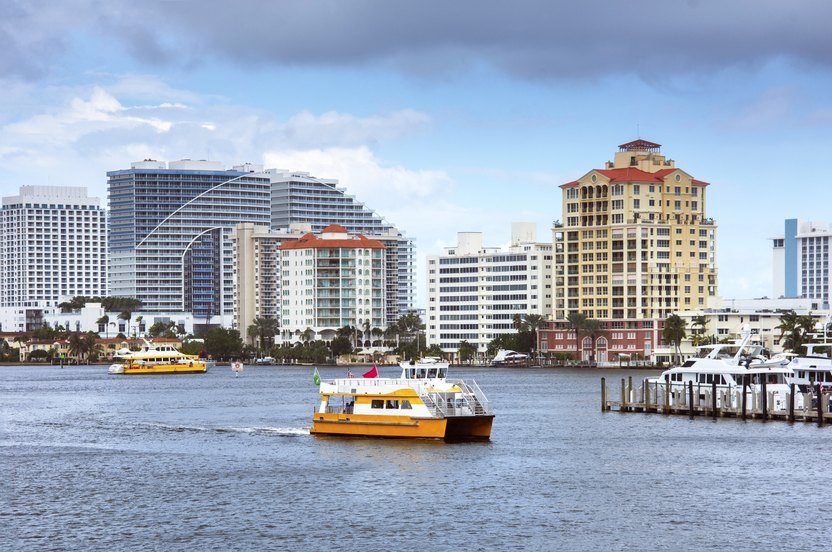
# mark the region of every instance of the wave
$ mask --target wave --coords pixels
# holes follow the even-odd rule
[[[213,427],[195,426],[175,425],[155,424],[149,424],[147,425],[167,431],[180,432],[201,432],[226,433],[263,434],[292,437],[309,435],[309,429],[305,428],[261,427]]]

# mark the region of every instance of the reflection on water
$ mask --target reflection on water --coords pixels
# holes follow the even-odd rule
[[[801,539],[791,547],[784,535],[806,527],[827,500],[820,481],[826,480],[825,458],[832,429],[812,426],[600,412],[600,376],[615,382],[623,372],[516,369],[462,369],[451,375],[476,380],[492,401],[497,413],[490,442],[457,443],[311,436],[307,433],[318,397],[309,368],[251,366],[238,378],[221,367],[201,376],[107,377],[105,367],[0,367],[0,465],[4,466],[3,495],[10,497],[0,510],[9,549],[155,550],[377,549],[714,550],[818,549],[829,540],[825,523],[815,523],[812,531],[827,538]],[[322,378],[343,377],[344,369],[320,368]],[[638,380],[653,373],[623,373]],[[384,368],[381,375],[398,375],[396,368]]]

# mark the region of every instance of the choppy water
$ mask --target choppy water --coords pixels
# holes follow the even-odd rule
[[[124,377],[106,375],[106,367],[0,367],[0,547],[7,550],[658,550],[826,550],[830,543],[828,462],[832,428],[799,425],[600,412],[600,377],[621,378],[621,372],[503,369],[462,369],[451,375],[476,379],[498,412],[489,444],[313,437],[308,434],[311,414],[318,398],[310,367],[250,367],[238,378],[221,366],[204,375]],[[343,369],[321,368],[322,377],[343,377]],[[381,375],[397,375],[396,369],[384,368]]]

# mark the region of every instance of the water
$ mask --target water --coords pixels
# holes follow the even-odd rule
[[[825,514],[829,501],[827,460],[832,429],[814,426],[610,413],[600,412],[600,376],[618,382],[623,372],[516,369],[456,369],[451,375],[476,380],[491,399],[497,414],[490,443],[455,443],[308,436],[311,413],[318,400],[310,367],[250,367],[238,379],[224,366],[203,375],[110,377],[102,367],[0,367],[0,471],[0,547],[9,550],[476,550],[827,550],[831,534]],[[322,378],[344,377],[346,369],[320,368]],[[383,368],[382,375],[399,375],[393,368]],[[628,372],[638,380],[648,373]]]

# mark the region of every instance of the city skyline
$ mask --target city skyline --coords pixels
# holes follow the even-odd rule
[[[773,295],[770,238],[781,233],[784,218],[830,221],[824,209],[831,195],[813,172],[832,146],[825,130],[832,118],[832,105],[824,92],[832,82],[829,40],[823,24],[832,13],[832,7],[820,2],[803,2],[801,10],[776,2],[739,2],[726,6],[693,1],[676,5],[586,3],[579,6],[531,2],[503,4],[367,4],[247,3],[195,13],[191,4],[66,2],[53,6],[13,5],[4,15],[8,44],[0,64],[4,101],[0,111],[0,196],[14,195],[20,184],[86,186],[91,196],[106,198],[107,173],[146,158],[173,161],[183,158],[216,160],[227,165],[250,162],[333,179],[416,241],[419,290],[415,305],[425,306],[424,259],[454,244],[458,232],[481,231],[485,245],[508,245],[507,225],[513,221],[537,222],[539,240],[548,241],[553,220],[562,219],[559,184],[577,179],[611,159],[617,145],[639,137],[662,144],[662,152],[710,185],[709,213],[719,226],[717,253],[720,296],[742,298]]]

